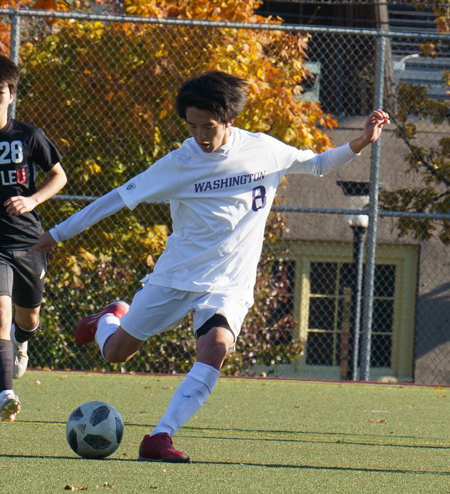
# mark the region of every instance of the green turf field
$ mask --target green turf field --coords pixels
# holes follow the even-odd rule
[[[15,423],[0,423],[0,493],[52,494],[73,491],[124,493],[331,493],[374,493],[393,494],[450,493],[450,430],[448,423],[450,392],[449,388],[324,383],[274,380],[221,379],[213,393],[200,411],[175,437],[175,446],[191,455],[191,464],[146,463],[135,460],[142,436],[150,432],[162,414],[181,378],[165,377],[49,372],[26,372],[23,378],[15,382],[15,390],[22,402],[22,409]],[[87,460],[77,457],[65,441],[65,423],[72,410],[81,403],[92,400],[108,401],[120,411],[126,424],[122,444],[112,456],[103,460]]]

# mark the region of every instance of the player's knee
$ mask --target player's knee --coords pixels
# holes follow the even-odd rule
[[[33,309],[25,309],[17,306],[14,316],[14,323],[25,331],[31,331],[35,332],[39,329],[40,319],[40,307]]]
[[[226,357],[228,353],[228,347],[224,344],[217,344],[212,347],[204,348],[198,350],[197,357],[197,361],[204,363],[218,370],[221,369]]]
[[[222,328],[214,328],[203,336],[199,338],[199,346],[197,354],[197,360],[212,366],[218,369],[220,369],[228,353],[228,351],[234,340],[233,336],[231,332]]]
[[[216,342],[209,348],[209,353],[216,358],[224,359],[227,355],[229,346],[227,342],[223,341],[218,341],[220,342]]]
[[[16,325],[23,329],[24,331],[31,332],[37,332],[39,329],[40,320],[39,315],[37,316],[30,316],[26,318],[22,319],[19,323],[16,319],[15,321]]]

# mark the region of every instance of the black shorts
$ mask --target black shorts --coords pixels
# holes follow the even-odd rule
[[[21,307],[32,309],[40,306],[43,298],[44,282],[47,269],[47,255],[27,255],[27,251],[23,250],[0,250],[0,295],[12,297],[12,303]]]

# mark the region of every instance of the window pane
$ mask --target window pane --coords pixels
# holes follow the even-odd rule
[[[306,364],[311,365],[324,365],[329,366],[333,365],[333,333],[325,333],[309,332],[308,335],[306,357]]]
[[[349,288],[353,290],[356,289],[357,277],[356,265],[352,263],[342,263],[340,267],[339,292],[342,296],[344,288]]]
[[[396,265],[376,265],[375,269],[374,292],[374,297],[394,297],[395,287],[395,277]]]
[[[390,335],[372,335],[371,352],[371,367],[391,367],[391,362],[392,339]]]
[[[332,298],[310,298],[309,315],[309,328],[311,329],[334,330],[334,314],[336,299]]]
[[[330,295],[335,294],[337,273],[337,263],[318,263],[314,262],[310,264],[310,282],[311,286],[310,290],[311,294],[315,294]]]
[[[394,300],[376,300],[375,298],[373,309],[373,327],[372,332],[377,333],[392,333],[393,329],[393,314]]]

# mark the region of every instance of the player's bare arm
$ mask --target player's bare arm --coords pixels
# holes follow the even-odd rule
[[[366,121],[365,126],[363,132],[359,138],[353,140],[349,143],[351,148],[354,152],[358,154],[366,147],[377,140],[380,136],[384,125],[390,123],[389,115],[382,110],[374,110],[369,116]]]
[[[22,196],[14,196],[5,201],[4,205],[8,214],[16,216],[32,211],[36,206],[44,202],[52,197],[63,188],[67,181],[66,175],[63,169],[58,162],[47,174],[48,180],[36,193],[28,197]]]

